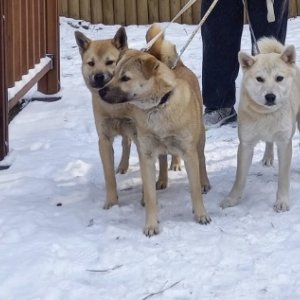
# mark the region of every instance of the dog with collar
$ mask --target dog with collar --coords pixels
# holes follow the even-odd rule
[[[201,158],[203,147],[201,138],[204,127],[200,117],[202,113],[197,88],[192,85],[188,78],[179,78],[173,70],[150,54],[136,50],[125,50],[117,65],[112,79],[99,93],[102,99],[111,104],[129,103],[133,109],[131,116],[136,124],[137,132],[137,146],[139,154],[146,212],[144,232],[146,236],[151,236],[159,232],[157,216],[157,203],[155,185],[155,161],[159,155],[172,154],[183,158],[189,181],[192,201],[192,208],[197,223],[208,224],[211,220],[205,209],[203,202],[201,177],[200,176],[202,159]]]

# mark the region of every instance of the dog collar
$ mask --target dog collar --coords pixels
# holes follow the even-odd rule
[[[168,100],[172,92],[173,91],[170,91],[166,93],[161,99],[158,105],[159,106],[160,106],[166,103]]]

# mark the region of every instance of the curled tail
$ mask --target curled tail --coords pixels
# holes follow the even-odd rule
[[[165,40],[164,38],[164,34],[162,34],[148,51],[148,52],[167,65],[171,68],[174,64],[178,56],[175,45],[169,41]],[[160,27],[157,23],[154,23],[148,30],[146,34],[146,41],[148,42],[154,38],[158,34],[162,31]]]
[[[261,38],[258,42],[258,45],[259,49],[262,54],[271,53],[276,53],[280,54],[282,53],[284,49],[284,45],[274,38],[273,38],[263,37],[265,38]]]

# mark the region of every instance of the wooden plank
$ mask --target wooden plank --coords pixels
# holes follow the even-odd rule
[[[102,0],[91,0],[91,13],[92,23],[103,23],[103,15]]]
[[[39,15],[40,19],[40,28],[39,32],[40,36],[40,56],[41,58],[45,56],[46,54],[46,5],[45,0],[41,0],[40,3],[40,11]]]
[[[28,16],[27,20],[28,28],[27,26],[28,34],[28,55],[29,69],[31,69],[34,67],[35,61],[35,55],[34,30],[34,18],[32,17],[34,9],[33,1],[31,0],[28,1],[27,12],[27,16]]]
[[[68,4],[68,0],[59,0],[59,12],[61,16],[69,17],[67,16],[69,16]],[[41,1],[44,2],[44,1],[45,0]]]
[[[6,8],[6,15],[5,13],[7,20],[6,26],[7,32],[7,47],[6,58],[9,63],[9,69],[5,70],[7,71],[6,77],[7,75],[7,86],[9,87],[13,87],[14,85],[15,79],[14,81],[15,75],[15,64],[14,53],[15,52],[10,49],[14,49],[14,36],[13,27],[14,21],[13,23],[14,17],[13,1],[7,1]]]
[[[136,0],[137,2],[137,7],[138,17],[137,15],[138,23],[139,25],[148,24],[149,22],[148,4],[148,1],[146,0]]]
[[[300,14],[300,0],[297,0],[297,16],[299,16]]]
[[[181,8],[181,4],[179,0],[170,0],[170,14],[171,20],[175,17],[180,10]],[[181,23],[181,16],[177,18],[175,22],[180,23]]]
[[[114,23],[114,8],[113,1],[111,0],[102,0],[103,16],[103,23],[107,25],[113,25]]]
[[[39,18],[40,10],[40,0],[34,0],[34,22],[35,34],[34,38],[35,46],[35,64],[37,64],[40,62],[41,54],[41,50],[40,45],[41,47],[40,36],[40,16]]]
[[[80,4],[79,0],[68,0],[68,5],[69,17],[76,19],[80,19]]]
[[[91,4],[90,0],[80,0],[80,19],[82,19],[86,21],[91,22]]]
[[[137,13],[137,9],[136,0],[125,0],[125,15],[126,25],[130,25],[137,24],[138,22]]]
[[[201,10],[201,1],[196,1],[192,6],[192,20],[193,24],[198,24],[200,22]]]
[[[191,6],[186,12],[182,14],[182,24],[193,24],[192,10]],[[183,6],[189,1],[187,0],[182,0],[180,1],[181,3],[181,7],[185,7]]]
[[[21,33],[21,0],[13,0],[14,19],[13,26],[13,43],[14,45],[13,50],[12,48],[15,63],[14,66],[15,70],[14,73],[14,80],[16,81],[21,80],[22,74],[22,48],[20,47]]]
[[[0,20],[0,79],[0,160],[3,160],[8,153],[9,149],[8,128],[8,104],[7,97],[6,74],[6,34],[6,18],[1,17]],[[6,1],[0,1],[0,16],[6,16],[6,6],[5,8]]]
[[[59,30],[58,2],[58,0],[46,0],[46,34],[47,38],[46,53],[53,55],[53,67],[50,72],[49,72],[39,81],[38,86],[39,91],[45,94],[52,94],[57,93],[60,89],[60,63]]]
[[[169,0],[160,0],[159,3],[159,22],[166,22],[170,21],[170,4]]]
[[[159,8],[158,1],[159,0],[148,0],[148,5],[149,17],[149,21],[150,25],[152,23],[159,22],[159,13],[158,6]]]
[[[22,74],[24,75],[28,73],[29,66],[28,43],[28,21],[27,23],[28,17],[28,7],[27,9],[28,4],[28,0],[22,0],[21,5],[22,14],[21,17],[21,38],[22,58]]]
[[[296,0],[289,0],[289,16],[291,17],[295,17],[297,14],[297,4]]]
[[[114,23],[116,24],[125,25],[125,4],[124,0],[113,0],[114,4]]]

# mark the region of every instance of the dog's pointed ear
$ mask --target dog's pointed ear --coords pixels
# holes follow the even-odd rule
[[[296,51],[294,46],[292,45],[290,45],[285,48],[281,55],[281,58],[285,63],[290,64],[295,64],[296,58]]]
[[[123,26],[119,28],[114,37],[112,41],[116,48],[121,50],[126,49],[128,48],[127,39],[127,35],[124,27]]]
[[[140,59],[140,60],[142,71],[144,75],[147,80],[151,78],[155,73],[159,66],[159,62],[155,57],[151,56],[150,56],[145,59]]]
[[[240,64],[243,70],[244,69],[249,69],[255,62],[255,58],[252,56],[244,52],[240,51],[238,55],[238,59]]]
[[[81,32],[79,31],[75,31],[75,36],[76,42],[79,48],[81,55],[87,50],[90,44],[91,40],[87,37]]]

